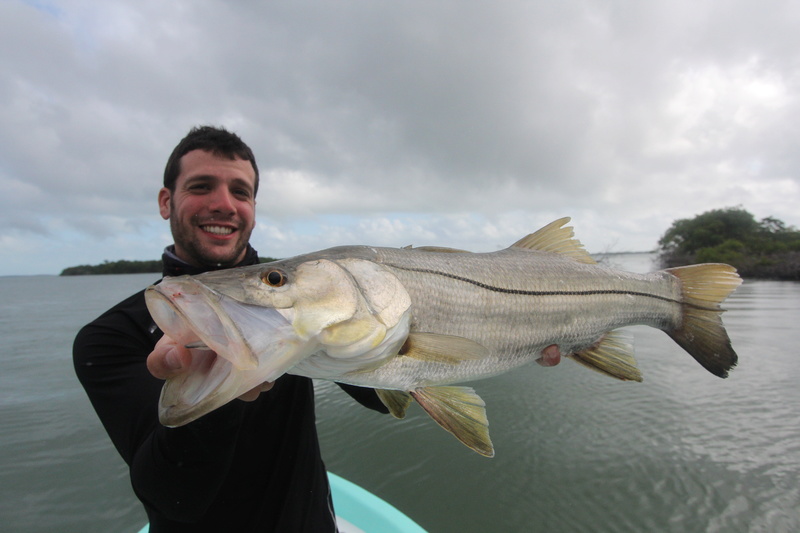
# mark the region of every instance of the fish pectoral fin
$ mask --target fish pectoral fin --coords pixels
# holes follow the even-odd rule
[[[575,361],[593,370],[624,381],[642,381],[642,375],[636,364],[630,337],[618,331],[613,331],[606,334],[592,347],[581,352],[569,355]]]
[[[412,401],[412,398],[411,394],[405,391],[381,389],[375,389],[376,393],[383,404],[388,408],[391,415],[398,419],[402,419],[405,418],[406,411]]]
[[[455,386],[434,387],[420,388],[409,393],[420,405],[439,425],[452,434],[465,445],[483,456],[494,457],[494,451],[488,430],[488,421],[485,410],[485,403],[475,392],[471,387]]]
[[[487,348],[480,344],[464,337],[427,333],[417,333],[409,334],[398,355],[428,362],[434,362],[455,365],[468,360],[476,360],[486,357],[489,353]]]
[[[564,217],[553,222],[514,243],[511,247],[516,248],[556,253],[568,256],[577,261],[588,264],[595,264],[596,262],[584,248],[581,242],[574,237],[573,228],[569,226],[561,227],[570,221],[570,217]]]

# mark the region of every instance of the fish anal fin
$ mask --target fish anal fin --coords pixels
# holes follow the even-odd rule
[[[642,381],[642,374],[636,365],[630,336],[617,331],[613,331],[604,335],[599,342],[590,348],[581,352],[569,355],[575,361],[593,370],[624,381]]]
[[[417,389],[409,393],[420,405],[439,425],[452,434],[465,445],[483,456],[494,457],[494,450],[488,431],[488,421],[485,410],[485,404],[471,387],[455,386],[442,386]]]
[[[456,365],[464,361],[480,359],[488,355],[488,350],[482,345],[472,340],[463,337],[430,333],[421,333],[417,332],[409,334],[407,339],[399,351],[399,356],[408,357],[428,362],[435,362]]]
[[[722,309],[720,305],[742,282],[734,267],[724,264],[701,264],[669,269],[665,271],[680,279],[682,292],[683,313],[680,327],[665,332],[710,372],[720,377],[727,377],[729,370],[735,366],[738,359],[721,319]]]
[[[514,243],[511,247],[532,250],[556,253],[567,256],[579,262],[590,264],[597,263],[584,248],[581,242],[574,237],[573,227],[563,226],[570,221],[570,217],[564,217],[553,222]]]
[[[412,400],[411,394],[405,391],[382,389],[375,389],[376,393],[383,404],[388,408],[391,415],[398,419],[402,419],[405,418],[406,411]]]

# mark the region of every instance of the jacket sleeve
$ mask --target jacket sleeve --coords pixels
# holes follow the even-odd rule
[[[235,402],[181,428],[166,428],[157,421],[157,406],[163,382],[152,376],[146,368],[146,359],[161,334],[153,328],[142,298],[140,310],[136,298],[132,297],[83,328],[78,334],[73,345],[73,360],[76,373],[111,440],[130,468],[133,489],[143,502],[174,520],[193,521],[203,515],[219,490],[233,455],[243,409],[243,402]]]
[[[389,412],[388,408],[384,405],[373,388],[367,388],[341,383],[337,383],[346,393],[362,405],[368,408],[379,412],[383,414],[388,414]]]

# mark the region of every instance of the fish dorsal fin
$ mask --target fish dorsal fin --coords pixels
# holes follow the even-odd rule
[[[404,419],[408,407],[412,401],[412,397],[409,393],[405,391],[381,389],[375,389],[378,396],[384,405],[388,408],[391,415],[398,419]]]
[[[482,345],[472,340],[463,337],[430,333],[422,333],[416,332],[410,334],[399,352],[399,356],[408,357],[427,362],[432,362],[456,365],[466,360],[477,360],[487,356],[488,350]]]
[[[630,337],[618,331],[613,331],[604,335],[598,343],[587,350],[568,356],[577,362],[593,370],[624,381],[642,381],[642,375],[636,364]]]
[[[475,392],[473,388],[460,386],[442,386],[417,389],[409,393],[428,414],[442,427],[471,449],[486,457],[494,457],[494,451],[488,430],[488,421],[485,410],[485,403]]]
[[[577,261],[588,264],[595,264],[596,262],[584,248],[578,239],[574,238],[573,227],[563,225],[570,221],[570,217],[564,217],[553,222],[514,243],[511,247],[557,253],[568,256]]]

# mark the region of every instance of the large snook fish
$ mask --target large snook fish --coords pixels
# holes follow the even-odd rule
[[[484,403],[470,387],[452,385],[500,374],[540,358],[543,351],[556,344],[559,352],[590,368],[623,380],[642,381],[629,345],[614,329],[639,323],[663,330],[710,372],[723,378],[738,360],[722,323],[720,303],[742,282],[733,267],[720,264],[695,265],[639,275],[597,265],[575,238],[566,218],[552,223],[503,250],[491,253],[473,253],[445,248],[383,248],[364,246],[338,247],[270,263],[191,276],[172,277],[146,289],[146,303],[156,323],[168,335],[194,350],[192,371],[165,383],[160,402],[160,421],[167,426],[183,425],[226,403],[264,381],[273,381],[286,373],[374,388],[395,417],[403,417],[413,397],[435,421],[479,454],[493,456]]]

